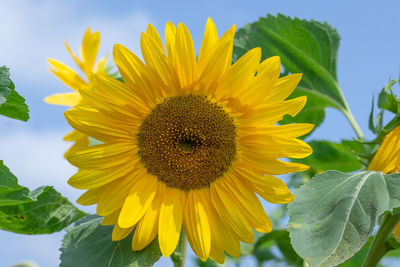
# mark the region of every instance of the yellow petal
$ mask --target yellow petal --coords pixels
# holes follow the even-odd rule
[[[201,93],[202,92],[213,95],[218,81],[225,73],[231,65],[232,57],[232,52],[234,32],[235,27],[233,27],[225,33],[214,45],[215,46],[209,48],[207,54],[200,60],[198,65],[200,75],[199,80]]]
[[[254,78],[254,75],[259,65],[261,58],[261,48],[258,47],[250,50],[234,63],[231,68],[220,81],[216,90],[216,98],[222,100],[231,98],[231,97],[239,99],[241,94],[246,91]]]
[[[82,43],[82,56],[85,72],[87,74],[93,71],[93,68],[96,57],[99,49],[100,39],[100,33],[98,32],[91,33],[89,28],[88,28],[85,33]]]
[[[115,224],[113,229],[112,236],[112,241],[116,241],[121,240],[128,236],[132,231],[134,228],[133,226],[128,228],[121,228],[117,225],[119,224]]]
[[[196,254],[202,261],[206,261],[209,256],[211,245],[211,229],[212,225],[210,225],[209,216],[211,214],[207,214],[207,210],[206,206],[205,201],[210,198],[209,189],[202,189],[198,190],[189,190],[185,210],[184,228],[187,235],[189,241],[193,250]]]
[[[175,64],[176,56],[175,44],[176,36],[176,28],[173,23],[169,22],[167,22],[165,30],[166,49],[168,58],[171,63]]]
[[[252,186],[257,194],[258,194],[267,201],[271,203],[280,204],[290,203],[294,200],[294,196],[283,181],[271,175],[257,174],[251,172],[244,166],[236,165],[237,167],[233,168],[233,173],[234,171],[236,177],[240,178],[243,182],[245,184],[251,183]]]
[[[249,167],[259,175],[269,174],[274,175],[287,174],[289,173],[303,171],[309,169],[309,166],[303,164],[297,163],[287,162],[281,161],[277,159],[270,159],[266,158],[260,159],[256,158],[252,158],[245,154],[241,154],[240,162],[246,166],[253,166]]]
[[[227,237],[224,234],[223,228],[214,208],[212,204],[209,189],[201,191],[206,194],[200,194],[202,204],[204,205],[205,212],[207,216],[209,222],[211,235],[211,245],[210,250],[209,257],[215,261],[221,264],[225,261],[225,255],[224,251],[226,247],[224,244],[224,239],[232,240],[232,238]],[[235,240],[236,243],[239,244],[239,240]],[[240,254],[240,246],[239,248],[239,256]],[[227,246],[232,246],[231,244]],[[233,237],[235,235],[230,236]]]
[[[112,213],[108,215],[104,216],[103,220],[101,224],[104,225],[110,225],[117,224],[118,218],[120,211],[121,210],[117,210]]]
[[[136,145],[130,142],[121,142],[119,143],[107,144],[103,144],[92,146],[77,152],[68,156],[67,160],[73,165],[79,168],[88,169],[105,169],[117,166],[125,163],[130,160],[134,157],[137,157],[137,149]]]
[[[74,175],[68,180],[68,184],[78,189],[89,189],[99,187],[105,184],[107,184],[128,174],[134,169],[135,165],[131,162],[128,163],[120,166],[120,167],[107,170],[89,170],[81,169]]]
[[[241,241],[248,243],[253,243],[253,232],[250,226],[244,216],[238,208],[237,203],[234,197],[228,190],[225,185],[221,183],[221,178],[212,183],[210,189],[212,202],[219,216],[225,225],[229,226],[232,231],[239,237]]]
[[[63,63],[55,59],[48,58],[47,60],[50,65],[49,71],[52,73],[64,83],[72,89],[76,91],[77,91],[82,88],[87,88],[88,84],[72,69]]]
[[[225,185],[226,190],[230,193],[234,201],[233,205],[242,213],[251,227],[260,232],[267,233],[272,230],[272,225],[260,202],[254,193],[248,191],[238,178],[233,175],[228,175],[220,182]]]
[[[175,43],[176,56],[175,63],[176,70],[180,81],[181,88],[184,92],[188,92],[192,87],[194,82],[197,81],[197,65],[195,52],[192,39],[190,33],[184,24],[180,23],[177,28],[176,38]]]
[[[107,63],[108,57],[104,57],[100,59],[99,59],[96,65],[95,66],[94,72],[97,73],[106,73],[107,71]]]
[[[74,106],[81,102],[81,98],[80,94],[76,92],[71,92],[73,93],[66,93],[54,94],[47,97],[44,100],[46,103],[59,105],[70,106]]]
[[[100,102],[105,102],[108,106],[112,106],[111,112],[113,110],[119,113],[121,113],[125,116],[130,117],[142,117],[150,112],[148,105],[141,100],[133,91],[122,82],[109,76],[108,74],[97,74],[92,76],[93,85],[96,89],[96,97],[100,98],[98,102],[94,98],[92,102],[95,106],[98,106],[102,111],[104,104],[102,106]],[[118,106],[123,106],[125,109],[119,109]],[[106,112],[111,108],[106,108]]]
[[[152,24],[149,24],[147,29],[146,32],[154,41],[156,45],[155,44],[155,49],[156,47],[158,53],[163,54],[164,54],[164,50],[162,42],[160,37],[157,31]]]
[[[104,142],[110,141],[133,140],[136,134],[134,131],[137,127],[130,125],[126,125],[125,126],[126,122],[121,120],[113,119],[103,114],[92,108],[87,106],[80,105],[76,107],[66,112],[65,111],[65,116],[70,125],[76,129],[94,138]]]
[[[90,142],[87,135],[81,134],[82,135],[81,137],[74,140],[66,140],[65,135],[64,140],[69,141],[71,141],[76,142],[65,152],[64,157],[65,158],[66,158],[70,155],[75,153],[88,147],[90,143]],[[76,130],[75,132],[77,132]]]
[[[275,102],[282,101],[285,99],[293,92],[300,81],[302,76],[302,74],[292,74],[283,77],[278,80],[270,91],[268,95],[265,100],[266,101]]]
[[[163,199],[161,205],[159,218],[158,231],[158,237],[159,241],[160,249],[165,258],[166,257],[170,256],[174,251],[177,245],[181,231],[182,226],[183,212],[184,207],[185,203],[185,192],[179,189],[168,187],[166,187],[164,193]]]
[[[214,229],[219,232],[217,233],[220,237],[219,242],[221,242],[222,246],[227,253],[233,257],[240,257],[241,252],[240,243],[240,242],[237,235],[228,227],[224,224],[220,218],[219,219],[218,217],[219,227],[220,228]]]
[[[239,148],[243,154],[250,158],[256,158],[260,159],[267,158],[282,158],[286,157],[297,158],[303,158],[309,156],[313,152],[312,148],[308,144],[301,140],[297,139],[291,139],[279,138],[275,137],[273,138],[266,136],[263,138],[256,135],[255,138],[257,140],[252,140],[249,138],[245,139],[241,139],[238,143]]]
[[[162,199],[164,195],[165,185],[164,183],[159,183],[157,192],[155,197],[151,205],[137,225],[135,231],[132,241],[132,249],[135,251],[142,250],[152,242],[155,238],[157,236],[159,223],[159,218],[161,203]]]
[[[150,71],[155,70],[152,72],[153,82],[153,86],[154,90],[157,90],[159,96],[162,97],[166,96],[168,94],[176,94],[178,83],[175,79],[175,74],[170,63],[164,53],[164,51],[159,49],[159,44],[150,36],[143,33],[141,37],[141,44],[142,54],[145,61]]]
[[[264,127],[267,126],[273,126],[279,121],[287,114],[293,117],[297,115],[304,107],[305,103],[306,105],[307,98],[306,96],[302,96],[296,98],[281,102],[270,103],[266,104],[262,104],[258,106],[253,110],[243,114],[239,119],[238,124],[241,125],[250,125],[252,124]]]
[[[141,176],[132,187],[128,195],[125,200],[118,221],[118,226],[126,228],[135,225],[143,216],[151,204],[157,191],[158,183],[157,178],[152,175],[149,174]]]
[[[304,123],[297,123],[293,124],[289,124],[277,126],[255,127],[240,127],[238,130],[240,136],[248,137],[250,139],[256,137],[250,133],[256,133],[262,135],[268,135],[272,137],[281,138],[294,138],[302,136],[310,132],[314,128],[314,124]]]
[[[105,114],[115,119],[126,120],[124,121],[134,120],[138,121],[139,118],[134,114],[137,112],[131,112],[132,106],[126,103],[121,100],[113,99],[107,95],[101,94],[95,91],[87,90],[80,90],[80,93],[87,103],[100,112]]]
[[[278,80],[280,73],[280,67],[281,63],[279,57],[275,56],[276,57],[271,57],[267,59],[262,63],[263,67],[261,71],[257,73],[256,77],[255,77],[250,85],[246,91],[240,93],[240,98],[243,102],[247,103],[251,106],[257,105],[269,98],[270,92]]]
[[[397,169],[400,162],[400,126],[398,126],[388,134],[385,137],[378,150],[371,161],[370,165],[368,166],[368,170],[372,170],[381,171],[384,173],[389,173]]]
[[[66,42],[65,41],[65,46],[67,50],[74,60],[75,62],[82,71],[84,71],[84,66],[82,61],[78,59],[78,58],[72,51],[68,43]]]
[[[199,54],[198,59],[199,64],[207,55],[207,54],[215,43],[216,43],[218,39],[218,35],[217,30],[214,23],[211,18],[208,18],[207,21],[203,38]]]
[[[63,140],[66,141],[76,141],[83,138],[87,137],[86,135],[76,130],[74,130],[72,131],[63,137]]]
[[[106,185],[105,186],[104,192],[98,202],[97,209],[97,214],[103,216],[110,215],[116,211],[121,209],[127,196],[129,192],[133,187],[136,181],[145,177],[144,170],[139,170],[134,171],[125,177],[114,181]]]
[[[101,186],[103,187],[93,188],[95,189],[90,189],[79,197],[76,202],[81,205],[87,206],[88,205],[92,205],[97,203],[101,197],[104,191],[106,186]]]
[[[149,75],[143,62],[134,54],[126,48],[119,44],[115,44],[113,51],[113,57],[115,62],[124,81],[133,92],[148,105],[154,105],[156,102],[156,98],[151,86]]]

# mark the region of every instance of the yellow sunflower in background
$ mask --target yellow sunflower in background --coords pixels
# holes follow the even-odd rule
[[[50,66],[49,70],[52,73],[65,84],[69,87],[74,90],[74,92],[55,94],[45,98],[45,102],[52,104],[68,106],[74,106],[83,101],[79,93],[80,89],[91,89],[91,76],[93,72],[98,73],[106,73],[106,58],[100,59],[95,66],[95,60],[98,52],[100,41],[100,36],[99,32],[91,33],[90,28],[88,28],[84,35],[80,52],[81,60],[74,54],[67,43],[65,43],[66,48],[82,72],[85,74],[86,78],[80,77],[74,70],[63,63],[55,59],[47,59]],[[74,130],[65,136],[63,140],[75,142],[73,146],[65,153],[65,158],[69,154],[79,150],[79,149],[87,147],[89,144],[88,136],[78,131]]]
[[[288,203],[295,199],[284,183],[274,176],[307,169],[305,165],[280,161],[283,157],[302,158],[312,154],[312,148],[304,142],[295,138],[308,133],[314,126],[310,124],[275,125],[286,113],[294,117],[304,107],[306,97],[285,100],[296,87],[301,78],[301,74],[294,74],[280,78],[280,57],[272,57],[261,62],[261,48],[251,49],[235,63],[231,65],[235,25],[220,37],[212,20],[208,19],[199,55],[197,59],[191,36],[185,25],[180,24],[176,27],[168,21],[165,29],[166,51],[155,28],[150,24],[141,37],[141,47],[144,63],[128,49],[118,44],[114,46],[113,57],[124,83],[104,74],[92,75],[93,90],[79,90],[85,102],[64,113],[68,121],[75,129],[99,140],[105,144],[92,146],[71,154],[67,159],[80,170],[67,182],[75,188],[88,190],[77,201],[83,205],[97,204],[97,214],[104,217],[103,225],[114,225],[112,240],[124,239],[136,226],[132,242],[132,250],[141,250],[157,237],[162,254],[167,258],[174,252],[181,234],[182,227],[194,252],[203,262],[209,257],[218,262],[224,262],[225,252],[235,257],[240,256],[240,242],[253,243],[253,229],[264,233],[271,232],[271,224],[256,194],[272,203]]]
[[[370,165],[368,166],[368,170],[380,171],[384,173],[400,173],[400,126],[398,126],[387,135],[386,135],[378,150],[371,161]],[[394,236],[400,241],[400,223],[394,228]]]

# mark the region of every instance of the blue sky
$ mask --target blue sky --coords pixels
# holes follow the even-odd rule
[[[20,183],[32,189],[42,185],[53,185],[73,202],[81,193],[66,184],[66,179],[76,171],[61,157],[69,144],[62,142],[62,136],[70,130],[62,115],[65,108],[45,104],[42,99],[49,94],[69,91],[66,87],[47,71],[46,57],[55,57],[73,66],[72,61],[64,47],[64,41],[68,41],[72,48],[77,51],[86,27],[100,31],[102,40],[101,44],[100,55],[111,54],[113,43],[121,43],[140,55],[139,41],[140,33],[146,29],[147,24],[152,23],[161,34],[167,21],[185,23],[191,32],[198,52],[207,17],[212,17],[220,33],[224,32],[234,24],[241,28],[245,23],[256,21],[261,16],[280,13],[294,17],[326,21],[338,30],[341,37],[338,62],[338,78],[344,94],[356,118],[367,137],[373,137],[368,131],[367,123],[372,94],[376,96],[382,87],[391,78],[398,78],[400,71],[399,33],[400,19],[398,12],[400,5],[398,0],[376,2],[376,1],[256,1],[136,1],[50,1],[4,0],[2,4],[2,27],[0,27],[0,65],[9,65],[17,90],[26,98],[31,110],[31,120],[25,123],[0,117],[0,157],[20,179]],[[9,266],[25,259],[32,259],[41,266],[58,266],[58,250],[63,233],[41,236],[24,236],[0,231],[0,245],[6,257],[2,256],[2,265]],[[324,124],[316,130],[311,139],[326,139],[338,141],[342,138],[350,138],[354,136],[351,127],[340,113],[334,110],[328,109]],[[163,260],[155,266],[169,266],[169,260]],[[82,209],[89,211],[95,210],[90,207]]]

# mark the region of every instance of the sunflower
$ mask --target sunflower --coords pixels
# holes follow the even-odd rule
[[[209,257],[218,262],[224,262],[225,252],[235,257],[240,256],[240,242],[253,243],[253,229],[265,233],[272,231],[271,223],[256,194],[272,203],[288,203],[295,199],[284,183],[274,176],[307,169],[305,165],[278,160],[285,157],[302,158],[312,154],[312,148],[304,142],[295,138],[308,133],[314,126],[310,124],[275,125],[286,113],[294,117],[305,105],[306,97],[285,100],[296,87],[301,78],[301,74],[293,74],[280,78],[280,57],[272,57],[261,62],[261,48],[251,50],[231,65],[235,26],[219,37],[214,23],[208,18],[199,54],[197,60],[191,36],[187,28],[181,23],[176,27],[169,21],[165,28],[166,53],[159,35],[151,24],[141,36],[141,47],[144,63],[134,54],[122,45],[116,44],[113,50],[113,57],[124,82],[102,74],[92,75],[93,90],[79,90],[86,103],[78,105],[65,113],[66,119],[76,129],[103,142],[72,154],[67,159],[80,170],[67,181],[74,188],[87,190],[77,201],[83,205],[97,204],[97,215],[104,216],[103,225],[114,225],[112,240],[124,239],[135,227],[132,243],[133,250],[141,250],[158,236],[160,250],[165,257],[170,256],[176,248],[182,228],[195,254],[204,261]]]
[[[86,89],[91,88],[90,76],[93,72],[100,73],[106,73],[106,58],[100,59],[95,66],[95,60],[98,52],[100,40],[100,36],[99,32],[91,33],[90,28],[88,28],[84,35],[81,48],[81,59],[78,58],[72,51],[67,43],[65,43],[66,48],[80,69],[86,75],[86,80],[78,75],[74,70],[58,60],[50,58],[48,62],[50,65],[49,71],[52,73],[65,84],[75,91],[73,92],[56,94],[46,97],[44,101],[50,104],[69,106],[74,106],[83,101],[79,93],[79,89]],[[88,136],[75,130],[65,136],[63,140],[75,142],[73,146],[65,153],[65,156],[89,145],[89,141]]]
[[[371,161],[368,167],[368,170],[380,171],[384,173],[400,173],[400,125],[395,128],[388,134],[386,135],[378,150]],[[400,224],[397,224],[394,230],[394,235],[400,242]]]

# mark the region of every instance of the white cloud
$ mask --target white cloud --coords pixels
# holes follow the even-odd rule
[[[103,14],[93,12],[83,16],[78,12],[82,3],[78,2],[74,4],[60,1],[25,1],[7,1],[2,4],[2,21],[6,23],[0,29],[1,40],[0,45],[0,65],[6,65],[12,67],[12,75],[38,84],[45,84],[49,82],[50,76],[46,68],[46,58],[53,57],[72,64],[72,61],[64,47],[64,41],[68,41],[74,51],[77,51],[83,36],[86,27],[91,26],[92,30],[100,30],[102,39],[100,53],[112,52],[113,43],[120,43],[124,44],[135,52],[138,52],[140,34],[146,27],[150,19],[148,15],[139,10],[126,15],[118,16],[107,16]]]

